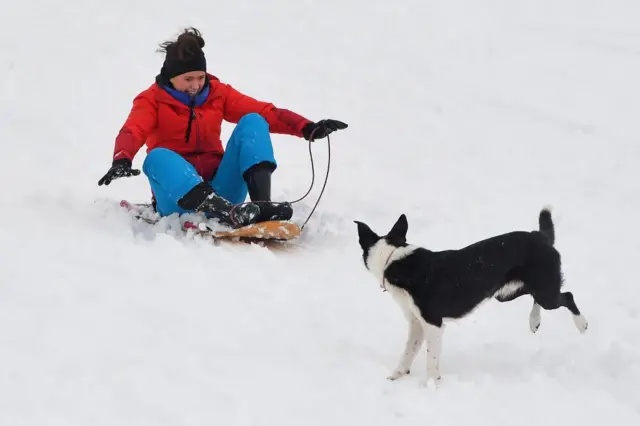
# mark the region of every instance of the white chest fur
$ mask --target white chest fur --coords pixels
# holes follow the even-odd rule
[[[389,291],[392,297],[402,310],[405,316],[409,317],[412,316],[420,317],[419,311],[411,296],[404,290],[391,284],[383,278],[386,268],[395,261],[403,258],[415,251],[416,247],[410,245],[402,247],[395,247],[390,245],[384,240],[380,240],[370,249],[367,264],[370,271],[376,278],[383,288]]]
[[[388,292],[390,293],[393,299],[398,305],[401,309],[403,313],[406,318],[416,317],[417,318],[422,318],[418,308],[415,304],[412,298],[405,290],[388,283],[387,288]]]

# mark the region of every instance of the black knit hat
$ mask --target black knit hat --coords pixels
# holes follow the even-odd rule
[[[202,71],[206,72],[206,59],[203,51],[200,48],[187,58],[180,58],[173,51],[177,46],[172,47],[174,48],[168,50],[166,57],[161,70],[161,75],[168,80],[174,77],[190,71]]]
[[[187,29],[173,41],[166,41],[160,45],[160,51],[166,52],[165,59],[160,74],[161,77],[167,81],[176,76],[193,71],[201,71],[206,72],[206,60],[203,50],[205,43],[199,30],[192,27]]]

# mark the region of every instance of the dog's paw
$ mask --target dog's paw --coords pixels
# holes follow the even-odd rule
[[[538,330],[540,326],[541,322],[541,316],[532,311],[532,313],[529,318],[529,322],[530,330],[532,333],[536,333]]]
[[[573,317],[574,321],[574,322],[580,333],[584,334],[588,328],[588,323],[586,319],[583,315],[578,315]]]
[[[536,321],[530,321],[530,330],[532,333],[536,333],[538,330],[540,326],[540,321],[539,319]]]
[[[433,378],[428,376],[423,378],[420,382],[420,387],[423,388],[429,388],[429,384],[432,380],[434,384],[436,389],[440,388],[442,384],[442,376],[438,375],[434,377]]]
[[[434,383],[436,387],[436,388],[440,388],[442,384],[442,377],[439,375],[433,379]]]
[[[395,380],[410,373],[410,370],[403,370],[405,371],[399,370],[394,370],[388,377],[387,375],[387,380]]]

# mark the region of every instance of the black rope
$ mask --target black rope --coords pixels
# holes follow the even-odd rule
[[[328,180],[331,161],[331,146],[330,137],[331,136],[327,135],[327,148],[328,152],[327,169],[323,186],[316,202],[312,210],[302,225],[301,230],[305,227],[308,222],[315,211],[318,205],[326,187]],[[312,177],[311,183],[308,191],[300,198],[290,203],[293,204],[301,201],[309,195],[313,188],[315,181],[315,171],[313,155],[312,151],[313,133],[312,133],[309,140],[309,154],[311,163]]]
[[[323,186],[316,202],[312,210],[300,228],[302,231],[314,213],[322,197],[328,181],[331,158],[331,145],[330,136],[327,134],[327,142],[328,154],[327,169]],[[312,144],[314,140],[313,136],[318,129],[316,127],[309,137],[309,155],[311,164],[312,176],[311,183],[307,192],[303,196],[296,200],[289,202],[292,204],[298,203],[306,198],[311,192],[314,186],[315,180],[315,168],[312,149]],[[264,201],[252,201],[250,202],[245,202],[234,205],[231,210],[230,214],[233,221],[233,215],[235,208],[241,205],[252,203],[259,204]]]

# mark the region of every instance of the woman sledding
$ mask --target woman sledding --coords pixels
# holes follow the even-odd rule
[[[271,176],[277,166],[273,151],[270,133],[293,135],[307,140],[324,138],[333,131],[347,128],[347,123],[329,119],[313,122],[294,112],[276,107],[271,103],[259,101],[241,93],[207,72],[203,38],[198,30],[191,28],[186,30],[175,40],[161,44],[161,51],[165,53],[164,63],[153,84],[134,98],[130,113],[116,138],[112,166],[100,180],[99,185],[108,185],[117,178],[140,175],[140,171],[131,168],[133,158],[143,145],[147,144],[147,154],[142,168],[150,183],[155,208],[162,217],[175,213],[200,212],[234,228],[269,220],[289,220],[294,212],[289,202],[271,202]],[[220,137],[222,120],[237,124],[224,149]],[[251,202],[244,203],[248,194]]]

